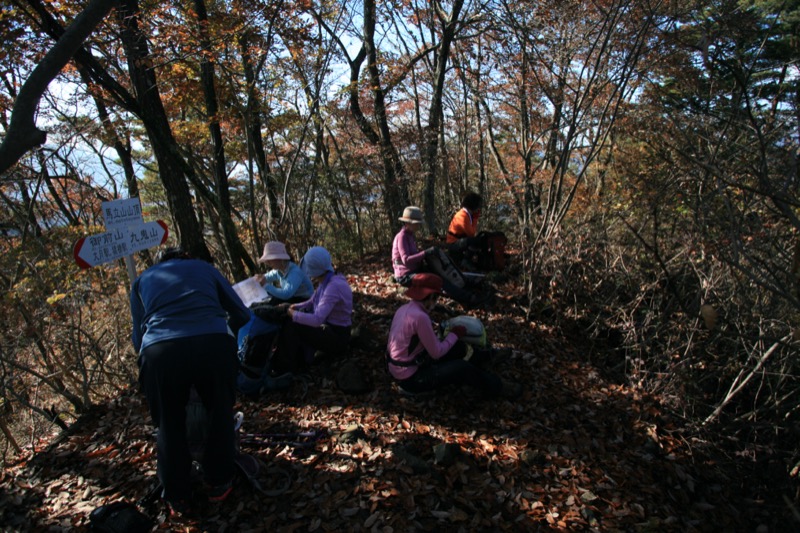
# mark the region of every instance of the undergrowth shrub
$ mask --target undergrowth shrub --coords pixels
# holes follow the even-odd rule
[[[610,225],[598,217],[566,229],[528,256],[534,274],[530,282],[531,314],[555,321],[572,340],[588,339],[584,355],[610,378],[659,396],[663,403],[698,429],[705,425],[714,425],[721,435],[747,443],[768,441],[785,451],[793,464],[799,456],[795,430],[800,402],[800,363],[792,303],[763,287],[715,255],[705,251],[702,244],[686,237],[669,243],[669,261],[660,262],[624,225]]]
[[[58,228],[36,239],[5,238],[1,241],[0,268],[4,304],[0,310],[0,319],[4,325],[0,358],[0,392],[5,403],[5,417],[17,445],[35,447],[54,431],[65,427],[102,398],[111,397],[135,381],[136,372],[135,357],[130,342],[130,317],[125,269],[115,263],[86,270],[76,268],[71,249],[84,232],[73,228]]]

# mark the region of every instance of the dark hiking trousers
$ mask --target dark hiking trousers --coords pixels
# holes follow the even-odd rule
[[[313,327],[289,321],[284,326],[280,332],[278,338],[276,351],[272,360],[271,370],[274,376],[287,372],[297,373],[303,370],[312,362],[315,349],[333,355],[342,355],[347,351],[350,341],[350,327],[325,324],[319,327]]]
[[[437,360],[431,360],[424,351],[420,359],[428,358],[411,377],[397,382],[406,391],[413,393],[430,392],[448,385],[466,385],[479,390],[488,396],[495,396],[499,395],[503,387],[501,378],[494,374],[485,370],[479,366],[479,361],[468,361],[464,359],[466,345],[459,340],[446,355]],[[481,358],[486,357],[482,353]]]
[[[228,334],[210,334],[164,341],[146,347],[141,353],[141,380],[153,422],[158,428],[157,451],[157,469],[159,478],[164,488],[164,497],[167,501],[176,502],[190,498],[191,459],[186,427],[186,409],[192,385],[194,386],[209,416],[208,438],[201,463],[206,480],[211,486],[227,483],[234,477],[235,439],[233,413],[235,398],[235,382],[237,371],[236,340]]]

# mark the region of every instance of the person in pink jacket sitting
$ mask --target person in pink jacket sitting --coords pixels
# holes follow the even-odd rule
[[[433,273],[418,273],[412,278],[405,294],[411,301],[399,308],[394,316],[388,337],[387,354],[389,372],[403,391],[413,394],[432,391],[448,385],[467,385],[482,391],[488,396],[518,397],[521,392],[521,385],[504,381],[496,375],[481,368],[468,355],[472,353],[471,347],[458,340],[466,334],[464,326],[455,326],[441,341],[435,334],[429,311],[435,306],[442,291],[442,278]]]

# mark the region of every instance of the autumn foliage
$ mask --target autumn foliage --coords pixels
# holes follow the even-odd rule
[[[139,196],[146,221],[165,220],[175,243],[213,261],[233,281],[253,274],[264,241],[283,240],[296,259],[311,245],[325,245],[356,287],[359,325],[370,340],[351,354],[370,376],[372,392],[357,398],[342,393],[324,365],[285,396],[241,401],[250,432],[271,433],[320,428],[329,436],[309,450],[269,446],[254,450],[263,461],[292,475],[286,499],[264,499],[239,487],[239,503],[209,511],[193,527],[200,529],[529,530],[537,527],[568,530],[795,530],[798,520],[798,341],[800,254],[798,206],[798,2],[562,2],[397,2],[119,1],[107,17],[100,16],[60,70],[45,62],[54,77],[40,97],[23,88],[37,67],[92,2],[19,0],[0,9],[0,142],[19,156],[0,150],[0,253],[2,344],[0,348],[0,398],[4,448],[3,523],[56,527],[84,526],[89,509],[109,499],[144,497],[153,478],[152,435],[136,388],[136,357],[129,343],[128,281],[121,263],[80,271],[70,256],[76,239],[102,230],[101,201]],[[460,393],[419,401],[402,399],[391,388],[381,362],[387,322],[402,300],[389,280],[388,250],[404,205],[425,207],[425,245],[438,245],[463,193],[474,190],[486,199],[480,229],[504,231],[511,241],[511,267],[491,280],[499,297],[490,308],[479,311],[496,343],[516,349],[500,372],[527,384],[520,403],[486,403]],[[19,121],[48,137],[20,151]],[[458,452],[448,465],[436,461],[437,444]],[[352,443],[337,439],[352,424],[364,433]],[[152,262],[147,251],[134,258],[139,272]]]

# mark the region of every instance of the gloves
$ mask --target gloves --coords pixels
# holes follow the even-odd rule
[[[434,247],[430,247],[424,250],[425,256],[426,258],[431,256],[435,254],[436,252],[436,248]]]
[[[267,272],[262,275],[262,285],[269,283],[273,283],[280,280],[280,272],[274,269]]]
[[[465,336],[467,332],[466,327],[461,325],[458,325],[453,327],[449,332],[453,333],[460,339]]]
[[[288,317],[287,311],[288,313],[289,304],[255,306],[251,308],[254,314],[261,319],[270,322],[281,322]]]

